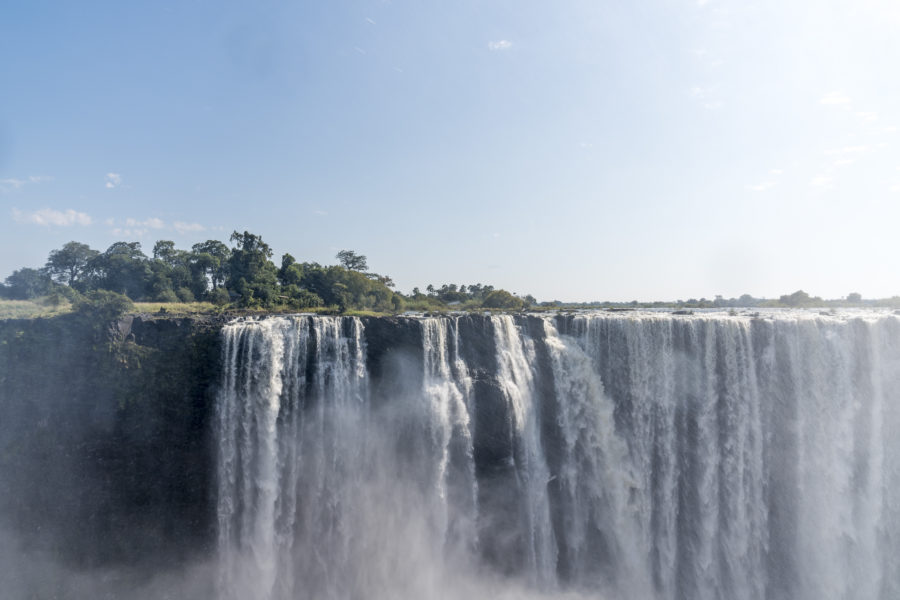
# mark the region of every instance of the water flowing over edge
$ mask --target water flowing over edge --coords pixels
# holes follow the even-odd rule
[[[218,458],[219,588],[222,598],[461,598],[474,595],[686,599],[900,598],[898,535],[900,490],[897,432],[900,382],[900,318],[820,318],[791,314],[768,318],[587,314],[563,317],[509,316],[406,319],[418,329],[417,343],[379,349],[377,372],[363,319],[298,316],[237,321],[225,327],[223,378],[217,420]]]

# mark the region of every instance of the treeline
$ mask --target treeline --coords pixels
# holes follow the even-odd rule
[[[64,298],[76,304],[91,295],[113,292],[139,302],[209,302],[221,306],[297,310],[330,307],[337,311],[360,310],[397,313],[409,308],[420,310],[442,309],[462,303],[467,307],[519,309],[535,302],[529,295],[523,299],[501,290],[479,284],[468,286],[445,285],[437,291],[432,285],[424,295],[417,288],[408,296],[394,290],[392,278],[369,271],[366,256],[345,249],[337,254],[338,265],[321,265],[315,262],[299,262],[290,254],[283,254],[279,266],[272,261],[273,251],[257,234],[234,231],[230,237],[231,247],[218,240],[209,240],[193,245],[190,250],[180,250],[168,239],[154,243],[151,256],[145,255],[139,242],[116,242],[102,252],[74,240],[51,252],[42,268],[22,268],[10,275],[0,287],[0,297],[25,300],[44,296],[57,303]]]
[[[686,300],[643,302],[636,300],[625,302],[597,301],[582,303],[567,303],[560,301],[541,302],[539,307],[552,308],[581,309],[602,308],[622,309],[626,308],[687,309],[765,308],[816,308],[881,307],[900,308],[900,296],[880,299],[865,299],[857,292],[849,293],[846,297],[839,299],[824,299],[819,296],[811,296],[803,290],[798,290],[790,294],[785,294],[777,298],[762,298],[744,294],[739,297],[726,298],[717,294],[713,299],[701,298],[691,298]]]

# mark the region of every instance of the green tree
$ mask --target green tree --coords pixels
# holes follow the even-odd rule
[[[232,252],[223,242],[216,240],[208,240],[193,245],[190,257],[192,268],[197,272],[201,274],[203,279],[208,280],[214,290],[225,284],[228,272],[228,262]]]
[[[342,266],[349,270],[363,272],[368,270],[367,260],[366,256],[358,254],[356,252],[349,250],[341,250],[336,256]]]
[[[79,315],[84,316],[94,321],[104,323],[115,320],[127,312],[133,310],[133,303],[127,296],[108,290],[94,290],[76,303],[75,308]]]
[[[140,242],[115,242],[103,253],[95,257],[89,265],[95,279],[93,283],[93,288],[108,290],[123,294],[135,300],[140,300],[146,297],[149,285],[153,275],[149,259],[142,253]]]
[[[229,290],[235,291],[241,296],[240,303],[245,306],[270,306],[276,297],[277,275],[277,269],[270,259],[273,253],[270,247],[258,236],[245,231],[241,233],[234,231],[229,239],[237,245],[232,250],[229,262],[229,276],[226,284]]]
[[[860,293],[858,293],[854,292],[847,295],[847,301],[853,303],[858,303],[862,302],[862,297]]]
[[[88,271],[91,261],[99,255],[98,251],[91,249],[88,245],[74,241],[70,241],[61,248],[50,252],[45,268],[55,281],[74,287]]]
[[[783,295],[778,299],[781,303],[792,307],[808,305],[812,300],[808,294],[801,290],[799,290],[789,295]]]
[[[170,240],[158,240],[153,247],[153,258],[162,261],[167,264],[174,265],[177,259],[179,251],[176,250],[174,242]]]
[[[516,310],[523,308],[525,303],[522,299],[516,297],[507,291],[501,289],[492,291],[485,297],[482,306],[486,308],[492,308]]]
[[[50,276],[43,271],[31,268],[23,268],[13,272],[13,273],[5,279],[6,287],[3,294],[12,299],[26,300],[45,295],[50,291],[52,284]]]

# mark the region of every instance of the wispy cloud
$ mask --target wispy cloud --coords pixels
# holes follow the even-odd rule
[[[491,41],[487,44],[490,51],[504,51],[510,49],[512,46],[512,42],[502,39],[503,40]]]
[[[25,178],[10,178],[0,179],[0,190],[7,191],[20,188],[28,184],[33,184],[45,182],[54,180],[52,176],[37,176],[33,175]]]
[[[367,17],[366,16],[365,21],[371,25],[376,25],[376,21],[374,19]]]
[[[313,213],[318,216],[327,216],[328,213],[326,211],[319,209],[315,210],[314,209]]]
[[[827,93],[820,99],[820,103],[825,105],[840,106],[848,105],[851,103],[851,99],[841,92],[835,91]]]
[[[12,214],[15,221],[19,223],[46,226],[68,226],[79,225],[84,226],[91,225],[93,221],[88,214],[70,209],[63,211],[56,210],[48,208],[44,208],[33,212],[26,212],[16,209],[12,209]]]
[[[749,190],[757,192],[763,192],[768,190],[776,186],[777,182],[769,180],[770,181],[764,181],[759,184],[747,186]]]
[[[191,223],[180,221],[176,221],[173,225],[174,229],[180,234],[191,232],[196,232],[205,231],[206,227],[200,224],[196,223]]]
[[[900,193],[900,184],[896,184],[890,188],[890,191],[896,193]]]
[[[871,111],[860,111],[855,113],[857,117],[866,122],[873,122],[877,121],[879,117],[878,113]]]
[[[112,235],[120,236],[126,238],[141,238],[145,236],[149,231],[145,228],[115,228],[111,230]]]
[[[140,227],[154,229],[162,229],[166,227],[166,223],[162,220],[154,217],[143,220],[140,220],[132,218],[127,218],[124,224],[128,227]]]
[[[108,189],[112,189],[120,186],[122,182],[122,178],[120,174],[111,172],[106,174],[105,179],[105,187]]]
[[[18,179],[14,178],[9,178],[5,179],[0,179],[0,186],[7,188],[17,189],[23,186],[27,181],[27,180]]]
[[[209,228],[201,224],[182,221],[177,221],[169,223],[162,219],[154,217],[144,219],[128,218],[118,221],[112,218],[105,219],[104,222],[107,226],[114,227],[109,231],[114,235],[121,236],[142,237],[146,235],[151,231],[159,231],[163,230],[174,231],[180,234],[195,232],[205,231]]]

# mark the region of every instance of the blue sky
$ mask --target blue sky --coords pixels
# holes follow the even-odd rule
[[[23,266],[41,266],[50,250],[74,239],[103,250],[116,240],[141,241],[147,253],[157,239],[173,239],[180,248],[245,229],[261,235],[277,252],[329,264],[344,247],[366,254],[373,270],[391,275],[403,291],[433,283],[489,283],[544,300],[642,300],[741,295],[775,296],[801,288],[815,295],[881,297],[900,294],[900,4],[893,0],[811,1],[650,0],[645,2],[560,1],[482,1],[182,2],[7,2],[0,13],[0,278]]]

